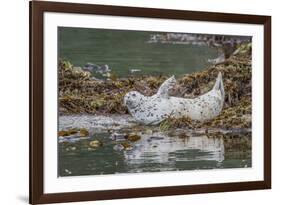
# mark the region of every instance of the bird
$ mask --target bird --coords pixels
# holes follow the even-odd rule
[[[136,91],[131,91],[127,93],[124,97],[124,103],[127,108],[129,112],[135,120],[141,124],[150,125],[156,125],[160,123],[164,120],[168,118],[176,118],[187,117],[192,120],[201,121],[201,122],[213,119],[220,114],[223,108],[224,102],[225,94],[222,76],[221,72],[219,72],[214,85],[212,89],[206,93],[192,99],[188,98],[174,97],[169,95],[169,90],[173,88],[176,83],[175,75],[171,77],[162,83],[157,92],[157,93],[151,96],[146,96]]]

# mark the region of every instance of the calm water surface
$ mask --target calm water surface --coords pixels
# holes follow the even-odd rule
[[[86,63],[90,62],[95,64],[102,65],[107,64],[117,76],[122,77],[127,76],[130,72],[131,69],[140,69],[142,74],[157,75],[161,74],[168,75],[174,75],[184,74],[204,69],[206,67],[208,59],[216,58],[218,54],[216,49],[205,46],[172,44],[148,43],[151,34],[156,32],[133,31],[98,29],[76,28],[69,28],[59,27],[58,32],[59,44],[58,49],[59,53],[59,57],[68,60],[74,65],[83,67]]]
[[[238,168],[244,168],[251,167],[251,135],[246,132],[218,134],[210,137],[202,133],[193,133],[189,130],[171,130],[167,132],[161,132],[157,127],[137,126],[133,121],[130,116],[115,116],[111,117],[84,115],[73,115],[69,116],[60,116],[60,130],[78,127],[84,127],[90,130],[90,137],[85,139],[74,136],[65,141],[59,141],[59,176],[95,175],[106,174],[129,173],[166,171],[192,170],[207,169]],[[115,146],[124,142],[123,140],[116,141],[111,139],[112,133],[129,133],[132,132],[137,132],[142,138],[135,142],[129,142],[132,147],[130,150],[118,150],[114,149]],[[93,149],[89,144],[92,140],[97,140],[103,143],[103,146]],[[182,137],[183,131],[188,136]]]

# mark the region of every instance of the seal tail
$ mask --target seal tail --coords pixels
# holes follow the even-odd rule
[[[220,91],[223,98],[224,98],[225,94],[223,82],[222,75],[220,71],[217,77],[216,82],[213,88],[214,90],[218,90]]]

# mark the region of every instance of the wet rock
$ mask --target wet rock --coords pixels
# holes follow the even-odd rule
[[[58,132],[58,136],[59,143],[67,142],[74,143],[82,139],[84,139],[88,138],[89,134],[89,131],[84,128],[79,129],[77,128],[73,128],[66,130],[62,130]]]
[[[100,66],[92,63],[87,63],[83,68],[83,70],[87,71],[93,74],[97,73],[102,74],[108,73],[112,71],[111,70],[107,64],[103,65]]]
[[[101,141],[97,140],[94,140],[90,142],[89,145],[89,146],[93,148],[97,148],[103,146],[103,143]]]
[[[125,141],[127,136],[128,135],[120,133],[114,132],[116,133],[111,134],[110,138],[114,141]]]
[[[58,132],[58,136],[61,137],[73,136],[73,135],[77,134],[79,130],[76,128],[72,128],[67,130],[62,130]]]
[[[126,142],[122,142],[122,143],[114,145],[113,149],[117,151],[122,151],[123,150],[128,151],[133,149],[133,147],[130,143]]]
[[[127,137],[126,135],[126,139],[132,142],[135,142],[141,139],[141,136],[140,136],[136,134],[132,133],[133,134],[129,134]]]
[[[133,147],[130,143],[126,142],[124,142],[120,144],[124,147],[125,150],[132,150],[133,148]]]
[[[62,136],[63,137],[64,136],[68,136],[70,134],[66,131],[63,130],[58,132],[58,136]]]
[[[77,128],[73,128],[69,130],[68,131],[69,135],[73,135],[78,133],[79,130]]]
[[[79,132],[80,136],[81,137],[85,137],[89,136],[89,131],[87,129],[83,128],[81,128]]]

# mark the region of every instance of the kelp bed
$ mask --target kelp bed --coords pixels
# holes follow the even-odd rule
[[[251,63],[251,46],[248,44],[239,50],[223,63],[216,65],[211,65],[202,71],[183,75],[177,78],[177,84],[170,94],[173,96],[193,98],[209,91],[214,85],[218,72],[222,72],[225,92],[226,94],[224,107],[222,113],[214,119],[203,123],[190,120],[189,118],[173,119],[167,119],[160,124],[160,128],[165,130],[171,128],[180,128],[184,127],[193,128],[250,128],[251,126],[251,72],[252,68]],[[85,72],[80,68],[74,67],[70,62],[61,60],[59,62],[59,114],[79,114],[83,113],[109,115],[110,114],[127,114],[128,112],[123,103],[123,98],[126,93],[134,90],[148,96],[155,94],[160,85],[170,76],[130,76],[127,78],[118,78],[113,74],[108,80],[100,80],[93,78],[89,72]]]

